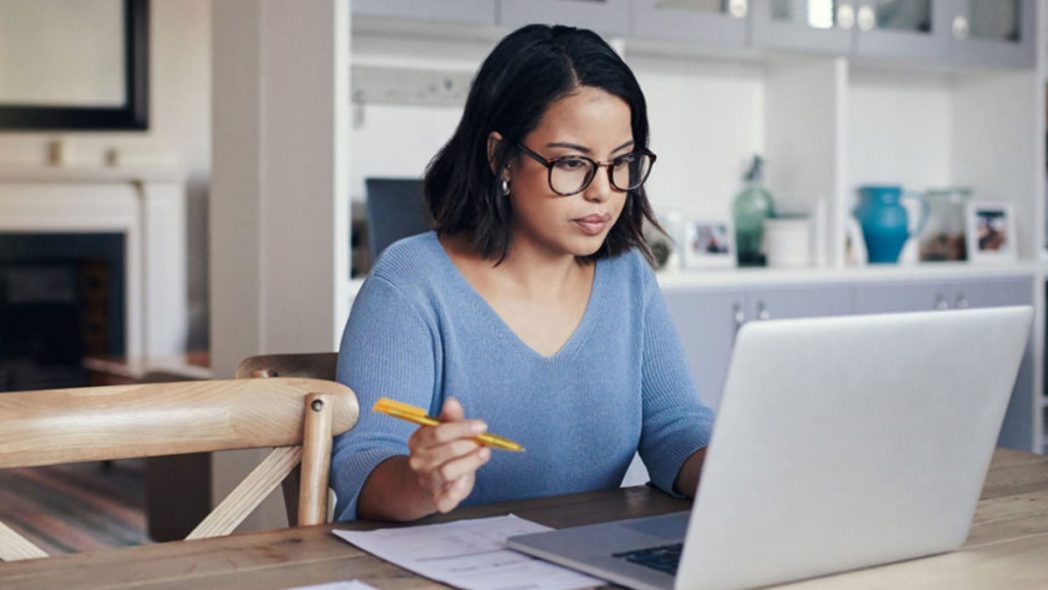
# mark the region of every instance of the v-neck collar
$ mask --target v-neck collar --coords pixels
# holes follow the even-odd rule
[[[585,341],[598,312],[598,308],[603,300],[604,280],[604,260],[596,260],[593,279],[588,300],[581,319],[570,336],[554,354],[548,356],[540,353],[520,338],[487,301],[473,286],[454,263],[440,242],[435,231],[431,231],[427,235],[432,245],[438,252],[438,258],[447,266],[448,272],[453,278],[456,287],[486,321],[488,321],[504,340],[530,358],[542,361],[551,362],[564,358],[569,358],[575,354]]]

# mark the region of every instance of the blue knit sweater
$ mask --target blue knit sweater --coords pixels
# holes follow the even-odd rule
[[[679,341],[650,268],[636,251],[597,262],[591,295],[582,320],[563,348],[551,357],[541,356],[517,337],[455,267],[433,232],[398,241],[385,251],[357,295],[342,339],[337,379],[351,387],[359,398],[361,411],[358,425],[335,440],[331,477],[338,499],[336,514],[339,520],[356,519],[359,491],[372,470],[388,457],[408,454],[406,441],[417,426],[370,411],[377,397],[386,396],[439,413],[446,396],[459,398],[468,417],[484,419],[492,432],[522,443],[526,453],[494,451],[491,460],[478,471],[474,489],[463,505],[613,488],[618,487],[634,454],[638,449],[654,484],[669,492],[685,459],[708,443],[714,414],[699,399]]]

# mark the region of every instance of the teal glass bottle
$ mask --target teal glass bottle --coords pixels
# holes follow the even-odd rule
[[[763,224],[764,220],[775,216],[774,203],[771,194],[763,187],[763,157],[754,155],[751,165],[745,176],[746,187],[734,198],[732,205],[732,213],[735,229],[737,259],[740,266],[763,266],[767,263],[763,250]]]

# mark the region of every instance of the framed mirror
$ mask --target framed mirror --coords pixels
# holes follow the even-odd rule
[[[149,24],[147,0],[0,0],[0,131],[81,130],[143,130],[148,128],[148,38]]]

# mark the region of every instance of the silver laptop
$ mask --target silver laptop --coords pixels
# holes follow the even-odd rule
[[[690,512],[586,526],[510,538],[508,547],[634,588],[720,589],[769,585],[953,550],[965,542],[1026,344],[1034,312],[1029,306],[978,310],[846,317],[749,323],[740,329],[695,504]]]

